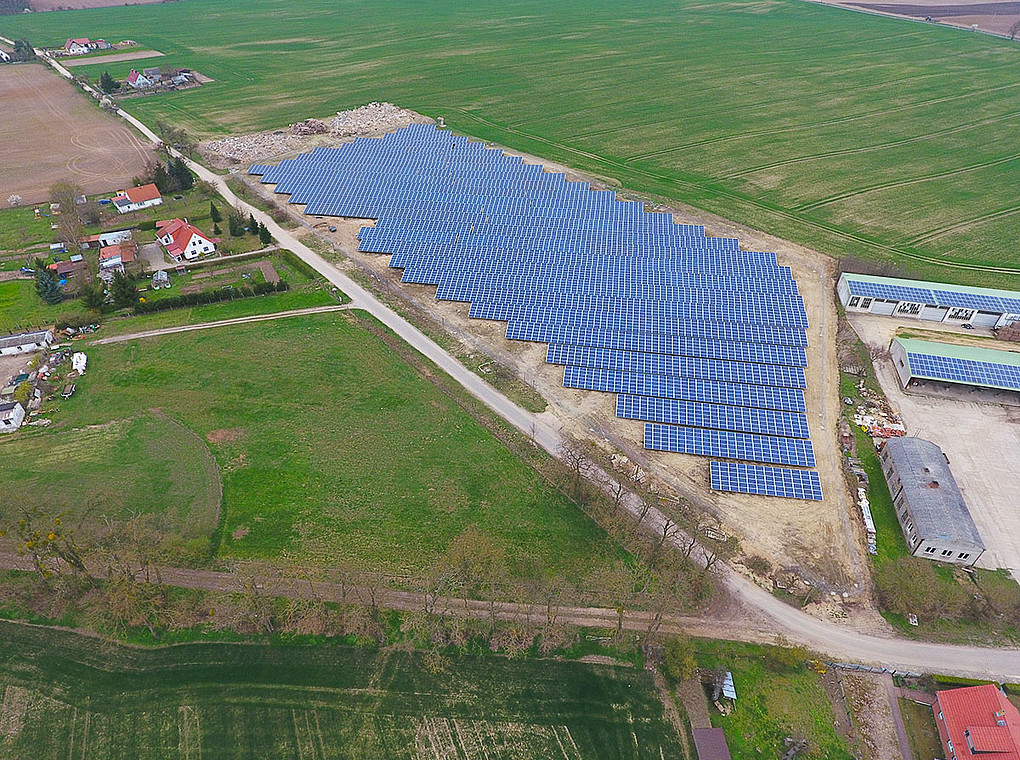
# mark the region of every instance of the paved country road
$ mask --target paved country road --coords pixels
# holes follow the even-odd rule
[[[748,609],[761,613],[765,625],[747,620],[727,621],[715,635],[731,639],[758,641],[779,635],[834,658],[885,667],[927,671],[979,678],[1020,681],[1020,649],[987,648],[914,642],[906,639],[865,633],[843,624],[814,617],[786,604],[727,566],[716,565],[720,579],[728,592]],[[267,226],[274,238],[319,272],[321,276],[351,297],[352,305],[367,311],[447,373],[470,393],[554,456],[561,455],[564,441],[555,418],[550,413],[534,414],[521,408],[468,369],[419,330],[261,211],[237,198],[226,183],[225,178],[184,157],[199,178],[213,184],[228,202],[239,207]],[[133,116],[120,109],[119,114],[153,142],[159,142],[158,136]],[[657,532],[669,518],[653,508],[645,518],[645,526]],[[633,496],[624,505],[634,513],[639,509]],[[46,60],[65,76],[71,75],[54,61]]]
[[[154,329],[103,338],[97,340],[89,341],[88,345],[93,346],[110,344],[145,338],[156,337],[164,335],[216,328],[234,325],[274,320],[289,317],[340,311],[352,308],[350,304],[331,305],[240,317],[210,322]]]

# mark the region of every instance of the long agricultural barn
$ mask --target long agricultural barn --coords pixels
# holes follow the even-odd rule
[[[890,349],[893,362],[901,382],[905,388],[915,381],[933,381],[960,384],[996,390],[1020,391],[1020,353],[962,345],[903,338],[895,338],[892,343]]]
[[[935,321],[958,325],[969,324],[976,327],[999,328],[1020,320],[1020,292],[1008,291],[848,273],[842,273],[838,283],[838,296],[848,312],[863,312]]]
[[[437,285],[436,299],[470,303],[469,317],[507,322],[506,338],[548,344],[546,362],[563,366],[565,387],[617,394],[618,416],[644,422],[643,444],[649,449],[732,460],[711,464],[711,484],[716,490],[818,500],[822,497],[805,411],[807,314],[790,269],[779,264],[774,253],[741,251],[736,239],[707,237],[702,226],[675,224],[670,214],[647,212],[642,203],[619,201],[614,192],[597,189],[430,125],[415,124],[378,139],[360,138],[336,148],[319,148],[274,166],[256,165],[248,170],[311,214],[378,220],[359,232],[359,251],[390,254],[389,266],[402,269],[404,282]]]

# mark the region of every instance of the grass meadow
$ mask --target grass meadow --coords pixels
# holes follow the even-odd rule
[[[701,208],[833,254],[897,260],[909,275],[1020,288],[1020,276],[943,266],[1018,267],[1015,242],[1020,236],[1020,158],[1013,135],[1019,114],[1020,44],[936,26],[860,14],[797,0],[738,0],[734,2],[616,3],[609,0],[434,2],[296,0],[290,3],[254,0],[238,15],[231,0],[195,1],[4,18],[0,33],[51,46],[82,30],[109,38],[129,38],[168,54],[160,63],[191,67],[217,80],[198,89],[130,100],[124,106],[148,122],[163,117],[203,137],[265,129],[382,99],[440,117],[456,129],[616,180],[628,188]],[[115,76],[126,75],[131,63],[108,65]],[[76,70],[97,78],[104,67],[86,66]]]
[[[650,675],[643,669],[548,660],[511,661],[493,657],[457,659],[447,671],[430,675],[416,654],[405,651],[356,649],[339,646],[281,647],[253,644],[195,644],[141,651],[66,632],[0,623],[0,758],[149,758],[153,760],[208,758],[358,758],[455,757],[459,758],[536,757],[594,760],[681,757],[679,737],[665,717]]]
[[[576,582],[590,571],[623,557],[603,532],[439,388],[394,352],[381,338],[345,312],[293,318],[88,348],[89,373],[78,381],[78,393],[59,405],[51,427],[16,438],[38,455],[72,446],[80,428],[121,424],[155,407],[206,442],[222,474],[223,510],[219,556],[335,564],[402,577],[420,571],[445,551],[451,541],[470,526],[476,526],[505,551],[515,575],[526,578],[544,572],[563,574]],[[44,488],[74,478],[86,468],[73,462],[41,470],[33,482]],[[149,490],[150,483],[123,484],[112,463],[107,473],[110,488]],[[164,449],[173,452],[177,438],[167,438]],[[147,455],[136,448],[139,462]]]

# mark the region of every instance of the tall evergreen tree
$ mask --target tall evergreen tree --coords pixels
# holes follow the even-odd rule
[[[216,224],[220,223],[223,219],[222,214],[217,207],[214,202],[210,201],[210,217],[212,222]]]
[[[272,240],[272,236],[270,232],[266,226],[262,224],[259,224],[258,233],[261,243],[265,246],[271,244]]]
[[[251,235],[255,236],[259,234],[259,224],[256,220],[253,214],[250,213],[247,227],[248,231]]]
[[[129,277],[122,272],[117,272],[114,276],[110,289],[116,308],[127,308],[133,306],[137,301],[136,287],[133,279]]]
[[[100,89],[104,92],[109,94],[114,92],[120,88],[120,83],[113,78],[108,71],[104,70],[101,75],[100,80]]]
[[[245,225],[243,216],[235,210],[232,210],[229,215],[228,222],[229,232],[232,237],[242,237],[245,233]]]
[[[35,281],[37,293],[45,302],[52,305],[59,303],[63,300],[63,293],[53,274],[42,260],[37,259],[34,266],[35,270]]]
[[[177,184],[174,178],[168,172],[161,162],[153,169],[153,182],[162,195],[173,191],[177,189]]]
[[[194,184],[194,177],[183,159],[179,157],[168,163],[168,172],[176,181],[178,190],[187,190],[192,188]]]

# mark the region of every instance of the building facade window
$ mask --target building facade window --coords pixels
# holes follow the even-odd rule
[[[964,560],[965,560],[969,558],[969,553],[962,553],[962,552],[958,554],[958,558]]]

